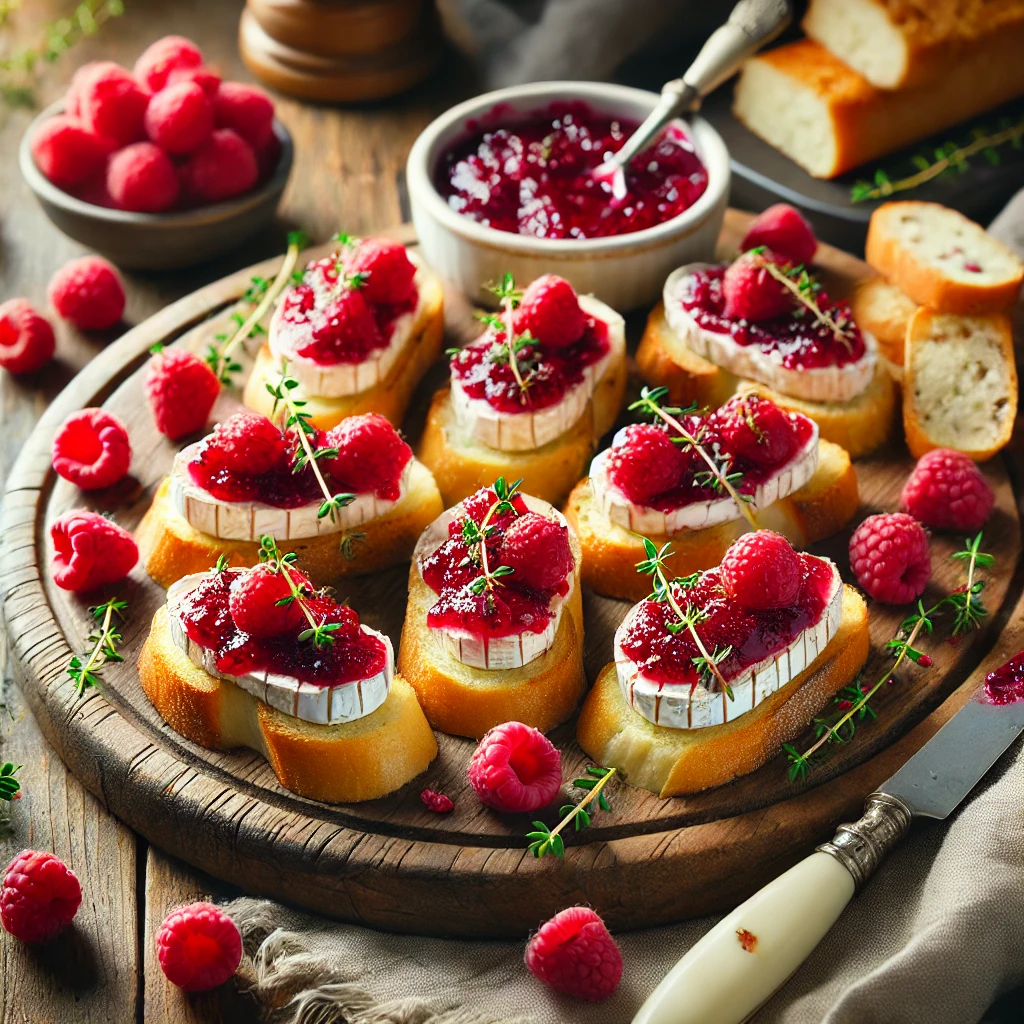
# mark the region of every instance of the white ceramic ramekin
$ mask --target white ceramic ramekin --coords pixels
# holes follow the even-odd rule
[[[407,180],[413,219],[424,257],[435,270],[476,301],[493,304],[493,297],[484,288],[509,270],[522,286],[544,273],[556,273],[568,279],[579,293],[591,293],[621,312],[656,302],[668,273],[684,263],[711,259],[727,205],[730,177],[729,156],[723,141],[712,126],[697,116],[689,124],[689,134],[708,173],[708,189],[687,211],[661,224],[629,234],[586,240],[548,240],[496,230],[455,212],[433,186],[434,171],[447,149],[484,123],[499,126],[500,121],[488,116],[497,107],[501,121],[513,121],[558,101],[584,101],[596,111],[641,121],[659,100],[655,93],[608,83],[548,82],[513,87],[487,93],[456,106],[430,123],[414,143],[407,163]]]

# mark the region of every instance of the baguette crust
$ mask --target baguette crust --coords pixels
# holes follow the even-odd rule
[[[316,537],[293,540],[278,538],[279,543],[299,555],[303,569],[316,587],[327,585],[344,576],[370,574],[408,561],[422,530],[443,511],[441,496],[430,472],[420,463],[414,461],[406,495],[384,515],[360,525],[357,532],[364,535],[353,540],[349,559],[341,551],[341,533],[328,533]],[[164,479],[135,533],[142,563],[150,577],[165,588],[189,574],[208,571],[222,554],[228,556],[231,566],[253,566],[259,562],[259,542],[221,539],[196,530],[171,505],[169,479]]]
[[[630,784],[659,794],[662,798],[694,793],[723,784],[759,768],[779,752],[782,744],[798,736],[833,696],[852,681],[867,659],[870,647],[867,610],[863,598],[849,585],[844,586],[842,620],[836,635],[811,666],[750,711],[725,724],[697,729],[675,729],[654,725],[628,707],[621,693],[614,663],[603,668],[582,709],[577,726],[577,741],[590,758],[602,765],[623,769]]]
[[[756,517],[760,526],[783,534],[800,550],[836,533],[850,521],[859,506],[857,475],[846,452],[838,446],[821,440],[818,466],[814,476],[804,487],[760,512]],[[586,478],[572,492],[564,513],[582,546],[582,577],[585,585],[608,597],[640,601],[650,592],[650,579],[637,573],[636,564],[646,558],[642,537],[613,522],[600,510]],[[734,539],[751,529],[743,518],[704,529],[691,531],[672,537],[650,536],[658,549],[670,541],[673,549],[666,561],[672,576],[686,576],[697,571],[717,566]]]
[[[303,796],[327,802],[349,803],[379,798],[394,791],[425,770],[437,753],[437,743],[411,688],[399,674],[394,676],[386,703],[371,714],[353,722],[331,726],[305,722],[268,706],[229,681],[216,679],[192,662],[171,638],[166,607],[157,610],[137,667],[144,692],[171,728],[204,747],[225,750],[245,745],[266,757],[282,786]]]
[[[701,408],[717,408],[740,390],[755,390],[782,408],[803,414],[817,423],[821,437],[844,448],[853,459],[868,455],[884,444],[891,431],[896,407],[896,388],[887,371],[880,366],[868,388],[853,399],[844,403],[812,402],[781,394],[763,384],[744,380],[695,353],[676,335],[665,317],[663,303],[652,310],[636,356],[637,365],[643,378],[651,385],[668,387],[670,402],[684,406],[694,402]]]
[[[850,305],[855,320],[859,327],[874,336],[878,343],[880,355],[888,361],[890,372],[897,371],[901,379],[907,329],[911,319],[920,306],[900,289],[877,275],[859,284],[854,290],[850,298]]]

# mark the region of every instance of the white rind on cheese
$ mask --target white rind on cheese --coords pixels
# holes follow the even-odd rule
[[[188,637],[179,610],[182,599],[210,574],[191,574],[176,583],[167,592],[168,621],[173,642],[199,667],[215,678],[230,681],[275,709],[308,722],[331,725],[354,721],[370,714],[382,705],[387,698],[394,672],[394,658],[392,644],[387,636],[364,625],[360,627],[365,633],[375,636],[385,645],[387,658],[385,670],[369,678],[330,686],[320,686],[288,676],[263,671],[237,676],[221,672],[216,667],[215,652],[196,643]]]
[[[583,381],[568,390],[559,403],[546,409],[508,413],[497,410],[484,399],[470,398],[453,374],[451,381],[451,402],[456,425],[477,443],[501,451],[523,451],[536,449],[552,442],[574,426],[585,413],[597,384],[614,361],[618,361],[625,349],[625,327],[623,318],[610,307],[591,296],[581,295],[578,301],[585,314],[607,324],[609,350],[597,363],[583,369]]]
[[[170,500],[176,511],[194,528],[211,536],[227,540],[256,541],[261,535],[268,534],[279,540],[295,540],[351,530],[390,511],[407,493],[409,477],[414,460],[409,460],[400,479],[400,497],[394,501],[378,498],[374,492],[358,493],[350,504],[338,510],[336,517],[317,515],[323,500],[319,498],[297,508],[285,509],[257,501],[232,502],[219,500],[194,482],[187,465],[195,459],[202,442],[197,442],[182,449],[175,458],[170,479]]]
[[[665,512],[647,506],[633,503],[609,478],[608,465],[611,452],[610,448],[594,457],[590,470],[590,486],[599,507],[610,520],[633,532],[646,535],[675,536],[689,531],[704,529],[742,518],[742,513],[732,498],[728,496],[694,502]],[[784,465],[757,486],[751,497],[750,508],[755,512],[762,510],[800,489],[814,476],[818,462],[818,429],[816,423],[808,442]],[[613,447],[623,439],[621,430],[613,440]]]
[[[644,601],[633,607],[615,632],[614,656],[620,688],[627,703],[644,718],[657,725],[678,729],[694,729],[724,724],[751,710],[806,669],[826,647],[838,630],[842,613],[842,582],[837,569],[828,559],[823,559],[832,567],[832,580],[824,611],[818,622],[799,633],[786,649],[747,668],[729,683],[734,695],[733,701],[724,692],[710,691],[701,683],[692,689],[689,684],[660,683],[643,675],[636,664],[626,656],[622,648],[622,638]]]
[[[495,638],[479,637],[467,631],[428,627],[434,642],[458,661],[475,668],[489,670],[519,668],[543,656],[554,644],[563,608],[575,585],[575,575],[570,572],[568,592],[563,596],[555,595],[548,606],[552,616],[545,629],[539,633],[525,632],[511,636]],[[412,559],[419,569],[423,560],[439,548],[448,538],[448,528],[451,522],[461,517],[463,507],[459,504],[445,511],[426,528],[418,542]],[[568,525],[561,513],[548,503],[525,494],[524,500],[529,510],[554,520],[564,527]]]
[[[815,402],[839,402],[848,401],[865,391],[874,377],[877,360],[877,341],[869,334],[861,332],[866,349],[861,358],[846,365],[789,369],[781,364],[782,355],[775,349],[766,351],[756,344],[740,345],[729,334],[709,331],[699,326],[682,306],[681,295],[683,282],[688,276],[708,268],[710,264],[694,263],[676,269],[666,280],[663,295],[666,319],[677,336],[694,352],[737,376],[759,381],[785,395]]]

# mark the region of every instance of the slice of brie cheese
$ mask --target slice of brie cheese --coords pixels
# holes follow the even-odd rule
[[[826,647],[838,630],[842,613],[842,582],[837,569],[827,558],[832,570],[832,579],[824,610],[818,622],[800,632],[785,649],[747,668],[729,682],[735,699],[730,700],[725,692],[710,691],[701,685],[663,683],[644,676],[636,663],[628,659],[620,642],[643,602],[633,607],[617,629],[614,644],[614,657],[619,684],[626,702],[647,720],[657,725],[679,729],[693,729],[724,724],[751,710],[806,669]]]
[[[522,667],[543,656],[554,644],[563,608],[575,586],[575,574],[570,572],[568,592],[563,596],[557,594],[549,601],[550,619],[542,632],[526,632],[504,637],[480,637],[467,630],[427,627],[434,641],[459,662],[478,669],[496,670]],[[423,559],[430,555],[448,539],[448,527],[451,522],[462,516],[461,503],[444,512],[425,529],[418,542],[412,558],[419,568]],[[554,520],[564,527],[568,525],[561,513],[548,503],[525,494],[524,500],[529,510]]]
[[[856,361],[842,365],[790,369],[782,365],[782,355],[777,349],[765,350],[756,344],[741,345],[728,334],[706,330],[699,325],[682,306],[681,298],[683,282],[689,276],[710,266],[705,263],[693,263],[677,269],[666,279],[663,294],[666,319],[677,336],[694,352],[737,376],[759,381],[785,395],[816,402],[841,402],[850,400],[865,391],[874,377],[877,360],[877,343],[871,334],[862,331],[865,353]]]
[[[170,499],[174,508],[191,526],[203,533],[225,540],[257,541],[262,534],[269,534],[279,540],[295,540],[351,530],[368,521],[382,516],[402,500],[407,492],[410,472],[415,460],[410,459],[403,471],[400,483],[400,497],[394,501],[378,498],[374,492],[358,493],[350,504],[338,510],[335,517],[318,515],[322,498],[295,508],[285,509],[257,501],[221,501],[195,483],[188,469],[188,464],[194,460],[202,441],[183,448],[175,457],[170,480]]]
[[[387,636],[364,625],[360,627],[365,633],[375,636],[385,645],[387,658],[385,670],[371,677],[331,686],[319,686],[290,676],[260,671],[237,676],[221,672],[216,667],[215,652],[196,643],[188,637],[180,612],[182,599],[209,575],[204,573],[186,576],[171,586],[167,593],[168,620],[173,641],[193,663],[215,678],[230,681],[277,710],[311,723],[334,725],[357,720],[370,714],[383,704],[387,697],[394,672],[394,658],[392,644]]]
[[[621,360],[625,351],[625,328],[623,318],[610,307],[591,296],[581,295],[578,302],[585,313],[607,325],[609,347],[607,353],[597,362],[583,369],[583,380],[569,389],[557,404],[537,411],[501,412],[484,399],[470,397],[453,374],[451,381],[451,401],[456,426],[477,443],[502,451],[520,451],[533,450],[551,442],[573,427],[585,413],[597,384],[612,364]]]
[[[631,531],[645,535],[674,536],[688,531],[708,528],[726,522],[741,519],[742,513],[730,496],[693,502],[666,512],[632,502],[609,478],[608,467],[611,449],[596,455],[590,468],[590,485],[596,501],[606,516],[612,521]],[[814,476],[818,461],[818,428],[816,423],[807,443],[784,465],[756,486],[749,505],[753,511],[760,511],[801,488]],[[613,440],[613,447],[623,439],[621,430]]]

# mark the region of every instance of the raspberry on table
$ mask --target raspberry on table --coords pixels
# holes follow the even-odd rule
[[[106,179],[107,191],[118,208],[134,212],[157,213],[165,212],[175,206],[179,193],[179,182],[176,169],[167,154],[152,142],[139,142],[121,149],[111,157],[107,165]]]
[[[528,512],[511,523],[501,540],[500,561],[513,569],[515,581],[537,590],[554,590],[562,584],[573,569],[574,563],[566,526],[537,513]]]
[[[82,330],[104,330],[117,324],[123,316],[126,299],[123,285],[117,270],[109,261],[97,256],[85,256],[70,261],[54,274],[48,286],[49,299],[59,316]]]
[[[63,189],[71,188],[81,184],[99,172],[103,167],[110,150],[110,144],[73,117],[62,115],[55,115],[42,122],[32,139],[31,146],[33,158],[41,173],[52,183]]]
[[[238,82],[223,82],[213,99],[213,104],[217,127],[234,131],[253,147],[265,144],[269,135],[273,134],[274,105],[271,99],[261,88]]]
[[[764,246],[798,264],[810,264],[814,258],[818,244],[812,226],[792,205],[780,203],[769,207],[756,217],[749,227],[740,245],[741,252]]]
[[[194,82],[183,81],[176,84],[169,85],[153,97],[146,111],[145,126],[149,138],[168,154],[182,155],[193,152],[210,137],[214,128],[214,114],[211,102],[201,85]]]
[[[791,416],[768,399],[755,393],[745,393],[734,397],[713,413],[709,420],[709,426],[721,439],[730,453],[743,458],[756,465],[778,465],[789,459],[794,450],[795,438]]]
[[[172,72],[181,69],[199,68],[204,62],[203,54],[196,44],[184,37],[171,35],[157,40],[148,46],[138,58],[133,69],[135,78],[143,85],[154,93],[164,88]]]
[[[354,493],[374,492],[381,500],[396,501],[401,497],[401,479],[406,466],[412,460],[412,450],[386,418],[377,412],[347,418],[327,432],[327,447],[338,448],[338,456],[323,463],[333,481]]]
[[[768,529],[742,535],[729,547],[721,562],[721,575],[723,586],[730,597],[745,607],[755,609],[771,609],[791,606],[798,597],[801,581],[801,564],[799,556],[786,538]]]
[[[610,481],[631,501],[637,504],[645,504],[656,496],[672,489],[680,484],[687,469],[688,459],[663,429],[649,424],[635,424],[626,427],[616,435],[607,462]]]
[[[87,128],[119,147],[141,140],[144,136],[144,116],[151,96],[124,68],[114,62],[100,62],[95,65],[80,83],[78,90],[78,108],[81,119]]]
[[[229,600],[229,607],[234,623],[240,630],[260,638],[297,633],[307,621],[299,604],[295,599],[281,606],[277,603],[293,596],[287,579],[275,563],[263,563],[241,574],[232,582]],[[312,588],[307,576],[290,567],[286,570],[297,587],[312,593]]]
[[[436,792],[430,789],[424,789],[420,795],[421,800],[428,809],[439,814],[446,814],[454,811],[454,803],[447,795]]]
[[[86,408],[70,415],[59,429],[53,440],[52,451],[52,465],[57,474],[84,490],[100,489],[114,485],[126,476],[130,467],[131,449],[126,428],[114,415],[100,408]]]
[[[180,170],[183,194],[188,201],[197,204],[212,203],[228,199],[248,191],[258,181],[259,171],[253,148],[239,135],[231,129],[215,129],[204,143],[190,155]]]
[[[483,804],[497,810],[510,813],[535,811],[552,802],[558,793],[562,782],[560,752],[541,732],[520,722],[508,722],[491,729],[481,740],[471,758],[467,773],[469,782]]]
[[[576,998],[589,1001],[598,1001],[608,998],[616,989],[621,979],[623,965],[620,951],[600,916],[589,907],[575,906],[562,911],[545,923],[530,939],[526,947],[525,962],[532,974],[547,985]]]
[[[81,903],[82,893],[80,884],[75,874],[54,854],[42,851],[24,850],[15,857],[6,868],[0,893],[0,921],[6,931],[22,942],[39,943],[48,941],[71,923]]]
[[[49,321],[36,310],[27,299],[15,298],[0,304],[0,366],[15,375],[32,373],[46,365],[53,357],[56,345],[53,329]]]
[[[54,550],[51,566],[54,582],[63,589],[77,592],[90,591],[103,585],[118,582],[125,578],[138,561],[138,549],[132,535],[111,520],[97,513],[77,508],[62,514],[49,528]]]
[[[923,593],[931,577],[931,565],[928,536],[922,525],[911,516],[903,513],[884,513],[870,516],[854,531],[849,543],[850,566],[859,584],[872,598],[886,604],[896,605],[905,604],[915,600]]]
[[[964,453],[951,449],[935,449],[922,456],[904,487],[900,501],[900,510],[908,513],[926,526],[935,529],[966,531],[980,530],[994,506],[994,494],[976,464]]]
[[[204,464],[229,471],[256,475],[268,472],[288,455],[288,442],[278,427],[266,416],[247,410],[241,410],[215,426],[212,436],[206,440],[199,457]]]
[[[162,971],[170,982],[185,991],[194,992],[213,989],[227,982],[235,973],[241,960],[242,944],[240,933],[234,922],[217,906],[204,902],[197,902],[174,910],[166,916],[155,936],[157,955]]]
[[[542,344],[554,347],[568,346],[580,340],[584,332],[586,324],[586,315],[580,307],[577,295],[568,281],[553,274],[546,274],[535,280],[526,288],[516,314],[516,330],[528,333]]]
[[[220,390],[220,383],[210,366],[195,354],[179,348],[157,351],[151,360],[144,382],[144,387],[157,429],[172,440],[178,440],[205,427]]]
[[[360,290],[369,302],[387,305],[396,305],[407,302],[415,293],[414,279],[416,268],[409,258],[405,248],[399,243],[384,239],[371,238],[362,241],[351,255],[344,254],[345,269],[351,274],[359,273],[369,275]]]
[[[724,312],[727,317],[754,321],[767,320],[780,316],[793,309],[793,301],[790,293],[761,263],[768,262],[785,269],[790,265],[786,258],[768,249],[759,254],[745,253],[735,260],[726,270],[722,280],[722,288],[725,301]]]

